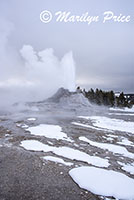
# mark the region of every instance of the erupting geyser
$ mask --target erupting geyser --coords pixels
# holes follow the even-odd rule
[[[70,52],[66,54],[63,58],[61,62],[63,73],[63,81],[64,85],[63,86],[64,88],[69,90],[70,91],[75,91],[75,64],[73,58],[72,52]]]
[[[53,50],[52,48],[46,49],[42,51],[38,52],[35,52],[32,46],[26,45],[24,45],[20,52],[21,52],[21,55],[25,61],[25,67],[27,74],[26,76],[29,81],[36,81],[36,84],[42,85],[43,87],[44,92],[48,93],[48,91],[56,92],[55,91],[62,87],[71,91],[75,91],[75,64],[73,58],[72,52],[65,54],[61,60],[61,61],[54,55]]]
[[[36,101],[40,101],[49,97],[53,95],[58,89],[62,87],[71,91],[75,91],[75,65],[73,57],[72,52],[69,52],[64,55],[61,60],[56,56],[55,56],[52,48],[41,50],[43,51],[35,51],[31,45],[24,45],[18,54],[19,62],[13,65],[13,73],[10,73],[9,78],[8,76],[2,79],[0,83],[1,99],[1,104],[7,106],[7,104],[11,105],[16,102]],[[10,70],[10,64],[6,66],[6,71]],[[0,75],[4,77],[4,72]]]

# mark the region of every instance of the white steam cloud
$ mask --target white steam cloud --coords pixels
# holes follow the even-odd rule
[[[73,58],[72,52],[70,52],[64,55],[62,59],[60,60],[55,56],[52,48],[46,49],[42,51],[38,52],[35,52],[32,46],[28,45],[24,45],[20,52],[25,62],[25,73],[26,71],[25,77],[27,81],[28,79],[30,84],[31,82],[31,85],[34,85],[34,87],[43,85],[45,90],[44,91],[48,93],[50,89],[53,90],[60,88],[58,87],[63,87],[68,89],[71,91],[75,90],[75,66]]]
[[[55,92],[61,87],[68,89],[71,91],[75,91],[75,63],[73,57],[72,52],[66,53],[61,60],[56,57],[52,48],[47,49],[38,52],[34,50],[33,46],[27,45],[23,45],[22,49],[19,52],[12,47],[9,43],[8,38],[13,30],[13,25],[5,20],[1,20],[0,35],[0,94],[1,98],[0,102],[0,106],[5,106],[15,103],[13,102],[26,101],[35,101],[42,100],[50,96]]]

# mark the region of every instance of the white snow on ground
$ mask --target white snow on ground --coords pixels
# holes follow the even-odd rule
[[[126,108],[122,109],[118,108],[110,108],[109,110],[113,111],[117,111],[128,112],[134,112],[134,106],[131,108]]]
[[[114,119],[106,117],[100,116],[93,116],[88,118],[91,119],[93,123],[93,125],[99,127],[99,128],[103,128],[115,131],[119,131],[126,132],[134,134],[134,122],[126,121],[118,119]]]
[[[122,138],[122,141],[116,143],[123,145],[130,146],[134,147],[134,143],[130,141],[126,138]]]
[[[52,145],[54,144],[50,141],[47,141],[48,144]]]
[[[84,152],[77,150],[67,147],[58,147],[60,148],[56,148],[53,152],[58,155],[61,156],[74,160],[82,161],[87,163],[90,164],[100,167],[108,167],[109,165],[108,160],[106,159],[100,158],[96,156],[91,156]]]
[[[5,137],[10,137],[10,134],[5,134]]]
[[[118,161],[118,165],[119,163],[121,165],[123,170],[131,174],[134,174],[134,163],[130,164],[125,164]]]
[[[70,162],[65,162],[63,159],[52,156],[46,156],[42,158],[48,161],[57,162],[55,163],[60,163],[67,166],[71,166],[74,164]]]
[[[121,115],[128,116],[134,116],[134,114],[132,113],[108,113],[108,115],[114,115],[123,116]]]
[[[103,143],[95,142],[94,142],[90,140],[85,137],[79,137],[79,140],[89,143],[91,146],[95,146],[95,147],[110,151],[111,152],[115,154],[119,154],[123,156],[128,157],[132,159],[134,159],[134,154],[127,151],[128,150],[124,147],[112,144]]]
[[[93,129],[101,131],[107,131],[105,129],[96,127],[86,124],[84,124],[76,122],[72,122],[73,125],[80,126],[87,128]]]
[[[17,128],[18,127],[21,127],[23,125],[19,123],[16,123]]]
[[[110,134],[106,135],[112,138],[118,138],[118,136],[116,135]]]
[[[101,136],[108,141],[113,141],[115,139],[113,138],[118,138],[117,134],[116,136],[111,134],[107,134],[107,136]]]
[[[37,151],[41,151],[48,152],[52,151],[53,147],[50,146],[42,143],[36,140],[25,140],[23,141],[22,141],[20,146],[21,146],[28,150]]]
[[[35,121],[37,119],[35,118],[29,118],[26,120],[31,121]]]
[[[80,118],[88,120],[89,118],[89,116],[78,116],[78,118]]]
[[[35,140],[25,140],[23,141],[22,141],[20,146],[21,146],[28,150],[37,151],[52,152],[57,155],[73,160],[81,161],[90,164],[100,167],[108,167],[109,165],[109,163],[107,159],[100,158],[96,156],[91,156],[84,152],[74,149],[67,147],[55,147],[47,145]]]
[[[20,127],[23,128],[25,128],[23,129],[30,127],[28,125],[24,124]]]
[[[72,178],[80,187],[89,191],[95,194],[99,195],[115,197],[115,198],[120,199],[130,200],[134,199],[134,180],[123,174],[110,170],[101,169],[93,167],[78,167],[80,168],[75,168],[69,171],[69,173]]]
[[[114,139],[115,138],[119,138],[121,141],[115,143],[127,146],[131,146],[134,147],[134,143],[126,138],[124,137],[119,136],[110,134],[109,134],[106,136],[101,136],[107,140],[113,141]],[[108,135],[110,137],[107,137]]]
[[[25,128],[23,129],[30,127],[28,125],[19,123],[16,123],[16,126],[21,128]]]
[[[48,138],[60,140],[60,139],[62,140],[66,140],[70,142],[74,142],[69,138],[68,138],[66,134],[62,132],[62,128],[60,126],[56,125],[40,124],[40,125],[32,127],[27,128],[27,131],[30,131],[31,134],[39,136],[44,136]]]

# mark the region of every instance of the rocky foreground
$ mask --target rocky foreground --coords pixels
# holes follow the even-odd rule
[[[10,112],[5,111],[0,113],[0,200],[47,200],[69,200],[82,199],[86,200],[105,199],[119,199],[124,196],[128,199],[133,196],[133,192],[125,187],[125,194],[117,192],[111,193],[112,184],[108,186],[106,193],[103,192],[105,187],[105,176],[98,180],[94,175],[94,180],[87,180],[90,185],[85,182],[85,187],[81,182],[81,176],[78,181],[75,179],[77,174],[70,175],[72,169],[83,167],[88,167],[91,169],[103,169],[109,172],[109,170],[116,172],[120,175],[125,175],[125,179],[130,183],[130,190],[133,185],[134,173],[134,167],[133,163],[134,157],[134,138],[133,134],[134,116],[134,112],[127,111],[110,110],[106,108],[93,105],[81,94],[71,93],[66,90],[62,89],[51,98],[42,102],[30,103],[23,105],[17,104],[12,108]],[[101,183],[103,190],[98,191],[97,186],[93,192],[92,186],[94,181]],[[88,177],[83,174],[84,180]]]

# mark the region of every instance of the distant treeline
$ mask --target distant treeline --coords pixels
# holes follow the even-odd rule
[[[87,92],[84,88],[83,90],[78,87],[77,88],[77,92],[79,92],[83,93],[86,98],[88,98],[89,101],[96,104],[101,105],[110,106],[115,107],[113,106],[122,107],[127,107],[131,108],[134,104],[134,99],[127,98],[122,91],[119,95],[114,95],[116,94],[112,91],[103,91],[100,89],[93,90],[92,88],[88,91]]]

